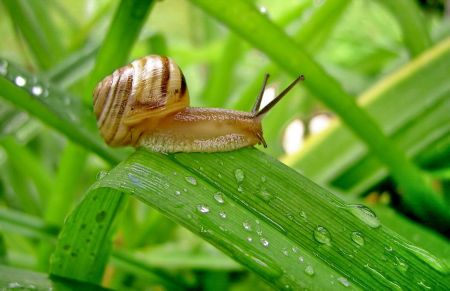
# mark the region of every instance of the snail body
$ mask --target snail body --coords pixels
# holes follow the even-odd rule
[[[252,112],[246,112],[214,108],[203,108],[189,107],[189,95],[185,79],[179,67],[168,57],[152,55],[134,61],[130,64],[115,71],[100,82],[94,90],[94,110],[97,120],[97,125],[104,140],[109,146],[124,146],[145,147],[157,152],[208,152],[229,151],[248,146],[259,144],[266,146],[262,132],[261,119],[302,77],[297,78],[292,84],[263,109],[258,111],[262,96],[268,76],[267,74],[263,86]]]

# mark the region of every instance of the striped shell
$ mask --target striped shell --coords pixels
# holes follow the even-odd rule
[[[189,106],[189,96],[185,80],[182,72],[172,60],[164,56],[150,55],[137,60],[115,71],[100,82],[94,90],[94,110],[100,132],[106,143],[112,146],[135,145],[143,133],[157,126],[159,119],[182,110]]]

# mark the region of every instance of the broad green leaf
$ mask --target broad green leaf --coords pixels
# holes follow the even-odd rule
[[[340,289],[395,288],[424,285],[438,289],[450,284],[450,270],[445,263],[428,252],[413,245],[383,226],[371,210],[361,205],[347,205],[328,192],[286,166],[254,149],[244,149],[230,153],[205,154],[201,153],[164,155],[140,149],[92,186],[79,206],[68,218],[59,238],[51,265],[51,274],[97,283],[101,276],[100,267],[106,264],[108,253],[105,243],[111,239],[114,220],[122,206],[125,193],[158,209],[165,215],[199,235],[278,288],[332,288]]]

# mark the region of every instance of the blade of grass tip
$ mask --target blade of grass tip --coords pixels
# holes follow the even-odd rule
[[[416,2],[407,0],[389,1],[391,0],[379,0],[377,1],[388,9],[399,24],[402,31],[405,44],[411,56],[416,57],[428,48],[430,47],[431,43],[430,37],[427,29],[427,25],[424,25],[424,18]]]
[[[376,215],[367,207],[360,205],[347,205],[325,190],[274,159],[254,149],[248,148],[228,153],[184,153],[169,155],[148,152],[144,149],[139,149],[92,186],[78,208],[69,216],[58,241],[51,269],[52,274],[83,280],[89,278],[94,258],[89,261],[84,257],[104,255],[103,248],[98,245],[110,240],[111,215],[115,215],[118,195],[128,194],[158,209],[167,216],[205,239],[266,280],[276,288],[300,289],[304,288],[319,289],[402,288],[424,284],[433,288],[442,288],[450,283],[450,270],[443,261],[424,250],[414,246],[382,225]],[[86,238],[92,239],[89,244],[84,243]],[[398,270],[398,260],[403,263]],[[406,264],[407,270],[402,269]]]
[[[12,0],[4,0],[2,2],[9,14],[12,21],[20,30],[23,35],[28,47],[34,55],[34,59],[41,68],[48,69],[58,60],[58,54],[54,52],[60,51],[61,47],[59,43],[54,43],[51,41],[55,38],[48,36],[44,28],[48,26],[53,27],[52,25],[41,25],[41,18],[38,17],[36,11],[34,11],[31,3],[36,1]]]
[[[436,193],[427,177],[412,163],[406,158],[405,153],[400,150],[397,145],[389,140],[371,117],[358,107],[354,98],[346,93],[337,81],[327,74],[323,68],[312,59],[290,38],[249,3],[237,0],[220,0],[212,2],[205,0],[190,0],[194,3],[224,23],[269,56],[282,67],[297,77],[299,71],[306,76],[305,86],[318,98],[339,115],[344,122],[356,135],[362,139],[373,153],[388,167],[391,174],[401,190],[403,203],[424,221],[435,222],[448,226],[450,222],[450,214],[449,207],[440,195]],[[246,18],[236,18],[236,14],[245,14]]]
[[[117,8],[111,24],[97,56],[96,62],[93,70],[89,77],[88,82],[83,95],[83,100],[88,104],[92,104],[92,92],[96,83],[116,69],[124,65],[126,62],[133,45],[136,41],[143,25],[155,1],[151,0],[142,1],[140,0],[122,0]]]
[[[7,136],[3,137],[0,137],[0,144],[5,150],[8,155],[9,161],[20,173],[20,177],[29,177],[34,183],[38,192],[41,202],[47,201],[52,184],[53,176],[49,169],[44,168],[42,164],[32,152],[25,146],[18,143],[12,136]]]
[[[73,141],[91,150],[109,162],[114,164],[122,159],[122,155],[118,152],[106,147],[104,143],[96,136],[92,133],[93,125],[95,126],[92,115],[85,107],[83,107],[80,101],[67,94],[62,92],[47,82],[35,75],[33,75],[5,60],[0,59],[0,96],[1,96],[18,107],[25,110],[36,117],[43,122],[59,131]]]

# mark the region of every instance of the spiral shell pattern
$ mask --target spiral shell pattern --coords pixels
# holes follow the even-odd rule
[[[189,96],[185,80],[182,72],[172,60],[164,56],[151,55],[137,60],[115,71],[100,82],[94,90],[94,110],[97,120],[97,125],[106,143],[112,146],[136,145],[144,131],[149,131],[158,124],[158,120],[168,115],[173,114],[189,106]]]

